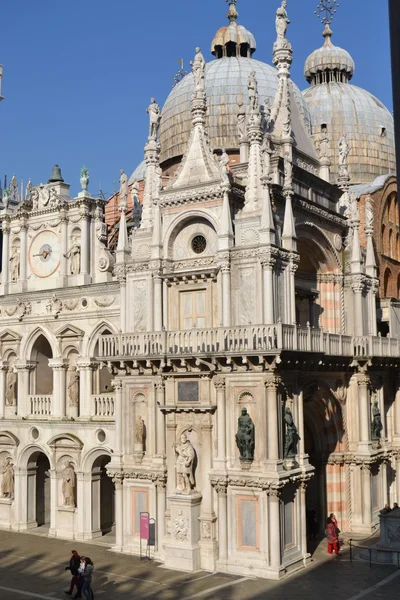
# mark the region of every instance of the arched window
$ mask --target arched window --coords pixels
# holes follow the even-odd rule
[[[392,275],[390,269],[386,269],[385,271],[384,278],[384,296],[385,298],[393,296],[392,295]]]

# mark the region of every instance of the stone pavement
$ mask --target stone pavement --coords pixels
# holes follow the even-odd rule
[[[358,562],[350,564],[347,548],[341,557],[327,556],[324,541],[315,552],[312,564],[305,570],[281,582],[270,582],[263,580],[200,572],[187,574],[168,570],[156,564],[130,556],[112,553],[106,546],[52,539],[31,534],[19,534],[0,531],[0,600],[27,600],[35,598],[39,600],[64,600],[68,597],[63,592],[69,584],[69,573],[64,571],[71,549],[76,548],[80,553],[91,557],[95,564],[93,589],[97,600],[112,598],[124,600],[132,599],[169,600],[281,600],[289,599],[326,600],[358,600],[363,597],[369,600],[386,600],[398,595],[400,572],[389,566],[372,566]],[[382,587],[370,588],[383,582]]]

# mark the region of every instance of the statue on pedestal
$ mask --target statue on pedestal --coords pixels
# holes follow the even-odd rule
[[[219,160],[219,168],[222,181],[222,183],[229,183],[229,172],[228,168],[229,162],[229,157],[225,150],[226,149],[222,149],[222,154]]]
[[[347,139],[345,135],[344,135],[340,138],[339,143],[339,166],[343,166],[347,164],[347,159],[350,153],[350,148]]]
[[[7,373],[6,382],[6,406],[17,406],[17,381],[18,377],[16,372],[15,372],[13,367],[10,367]]]
[[[82,191],[87,192],[89,181],[90,176],[89,171],[86,166],[81,167],[80,178],[80,182],[82,190]]]
[[[15,245],[12,249],[12,251],[10,259],[10,275],[11,281],[16,282],[19,278],[20,256],[19,247],[18,249]]]
[[[1,496],[4,498],[12,498],[14,493],[14,466],[11,457],[7,457],[4,464],[1,472],[2,476],[1,489]]]
[[[241,143],[246,140],[247,133],[246,120],[246,111],[244,105],[242,101],[240,101],[238,105],[237,122],[237,127],[238,131],[239,141]]]
[[[180,444],[174,444],[174,448],[176,455],[176,463],[177,483],[176,492],[183,494],[190,494],[195,483],[193,471],[195,455],[195,450],[193,446],[185,433],[180,436]]]
[[[79,389],[80,375],[77,367],[73,365],[69,367],[68,372],[67,394],[69,401],[69,405],[73,407],[79,407]]]
[[[206,63],[203,54],[202,55],[201,50],[198,46],[196,49],[196,54],[194,59],[191,63],[194,78],[195,86],[196,91],[204,92],[205,88],[205,73]]]
[[[161,119],[161,110],[159,106],[156,102],[155,98],[151,98],[151,102],[146,112],[148,113],[150,122],[149,135],[149,140],[157,140]]]
[[[81,256],[81,246],[79,241],[76,237],[72,239],[72,244],[70,249],[65,256],[66,258],[71,260],[70,267],[70,271],[71,275],[79,275],[81,268],[80,262]]]
[[[285,39],[287,30],[290,23],[286,9],[287,5],[287,1],[283,0],[281,6],[277,9],[276,16],[276,27],[277,35],[278,39]]]
[[[371,426],[371,430],[372,440],[376,441],[381,439],[382,432],[383,428],[380,409],[377,401],[373,403],[372,411],[373,419]]]
[[[256,74],[255,71],[252,71],[249,76],[248,81],[248,96],[249,96],[251,112],[259,112],[259,103],[258,86],[256,78]]]
[[[73,465],[74,464],[70,462],[66,462],[63,470],[61,473],[63,481],[62,486],[62,492],[63,496],[64,506],[69,507],[75,507],[75,493],[76,477]]]
[[[292,458],[296,456],[298,452],[298,443],[300,439],[296,425],[294,423],[292,412],[288,406],[285,410],[285,416],[284,418],[286,426],[284,457],[285,459]]]
[[[144,421],[140,415],[138,415],[136,419],[135,428],[135,435],[136,443],[143,445],[145,440],[145,425]]]
[[[241,415],[238,419],[238,430],[236,436],[236,443],[240,453],[240,460],[250,461],[254,460],[255,438],[255,426],[246,408],[242,408]]]

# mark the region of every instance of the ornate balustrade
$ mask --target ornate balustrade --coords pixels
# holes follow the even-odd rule
[[[92,405],[94,408],[94,418],[114,418],[115,414],[115,399],[114,395],[92,395]]]
[[[293,351],[324,354],[332,356],[355,356],[400,357],[400,344],[398,338],[386,338],[370,336],[359,337],[339,334],[332,334],[316,328],[285,325],[279,323],[275,325],[244,326],[201,329],[195,329],[184,331],[155,332],[132,334],[106,335],[101,337],[99,348],[99,359],[118,357],[133,358],[141,358],[163,356],[190,356],[216,354],[238,354],[252,352],[270,354],[282,351]]]
[[[34,416],[42,417],[51,416],[52,396],[38,395],[29,395],[30,414]]]

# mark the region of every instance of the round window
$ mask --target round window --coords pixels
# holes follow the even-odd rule
[[[206,238],[202,235],[196,235],[192,240],[191,244],[193,252],[197,253],[195,254],[200,254],[204,252],[205,251],[207,246],[207,242]]]
[[[88,306],[88,302],[87,299],[83,298],[81,303],[82,307],[86,308]]]
[[[97,440],[101,443],[103,443],[106,439],[106,433],[102,430],[98,430],[97,433]]]

